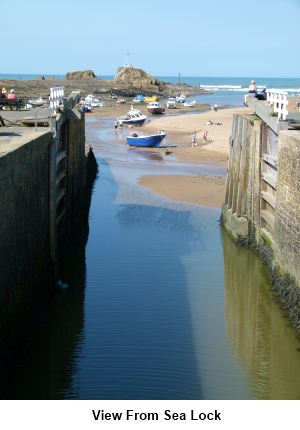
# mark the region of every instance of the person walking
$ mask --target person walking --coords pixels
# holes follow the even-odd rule
[[[196,132],[194,132],[192,136],[192,147],[197,146],[196,139]]]
[[[203,145],[205,145],[206,144],[208,140],[207,137],[207,131],[205,131],[203,137]]]
[[[118,127],[118,121],[116,120],[114,124],[114,128],[117,129]]]

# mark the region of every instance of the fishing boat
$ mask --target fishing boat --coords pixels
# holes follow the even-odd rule
[[[126,137],[128,146],[132,146],[142,147],[155,148],[160,147],[161,142],[162,142],[166,135],[166,133],[162,130],[161,129],[158,133],[151,135],[138,135],[134,133],[130,136]]]
[[[116,102],[118,104],[125,104],[126,102],[126,100],[124,99],[117,99]]]
[[[145,98],[142,94],[138,94],[132,101],[135,102],[143,102]]]
[[[155,101],[157,102],[152,102],[148,104],[147,109],[151,114],[160,114],[164,112],[165,112],[165,107],[161,106],[159,102]]]
[[[176,108],[176,102],[175,98],[169,98],[167,102],[167,108]]]
[[[80,108],[82,112],[86,112],[87,113],[92,111],[92,107],[91,104],[87,103],[83,104],[80,107]]]
[[[138,109],[133,108],[133,105],[131,105],[131,109],[127,114],[126,116],[122,116],[117,119],[117,121],[122,122],[123,125],[143,125],[147,117],[141,113]]]
[[[96,97],[92,95],[88,95],[85,99],[86,100],[83,100],[81,104],[86,104],[91,106],[92,107],[101,107],[103,106],[103,102],[100,102]]]
[[[91,102],[91,106],[94,107],[102,107],[103,106],[103,102],[97,101],[99,102],[93,101],[95,102]]]
[[[194,107],[196,105],[196,101],[193,101],[189,100],[183,103],[184,108],[185,107]]]
[[[156,101],[158,101],[159,97],[157,96],[153,96],[149,97],[145,97],[144,101],[148,103]]]
[[[47,102],[40,97],[38,99],[32,100],[28,100],[28,103],[32,105],[32,106],[39,107],[45,105],[43,104]]]
[[[176,102],[183,103],[186,101],[186,97],[185,94],[181,94],[180,96],[176,97]]]

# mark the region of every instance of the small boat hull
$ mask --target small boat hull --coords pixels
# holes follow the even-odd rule
[[[154,135],[150,135],[146,136],[147,135],[138,136],[138,135],[134,133],[133,135],[129,136],[127,136],[127,144],[130,146],[142,147],[155,148],[160,147],[161,142],[162,142],[166,135],[167,134],[161,131],[160,133]]]
[[[143,102],[145,98],[144,97],[142,94],[139,94],[131,101],[136,102]]]
[[[158,101],[159,97],[157,96],[153,96],[151,97],[145,97],[144,101],[150,103],[148,102],[153,102]]]
[[[38,99],[36,100],[28,100],[28,103],[35,107],[40,107],[44,105],[45,101],[43,100]]]
[[[146,118],[138,119],[125,119],[119,118],[121,119],[118,119],[120,123],[121,121],[123,125],[143,125],[145,121]]]
[[[147,109],[151,114],[160,114],[165,112],[165,107],[161,106],[159,102],[155,101],[157,102],[152,102],[148,104]]]
[[[147,108],[148,111],[152,114],[161,114],[165,112],[165,108]]]
[[[92,111],[92,107],[91,106],[81,105],[80,109],[82,110],[80,111],[86,112],[90,112]]]
[[[194,102],[186,102],[182,105],[185,107],[194,107],[196,105],[196,101],[192,101]]]

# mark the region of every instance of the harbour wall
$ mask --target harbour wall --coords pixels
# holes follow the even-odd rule
[[[5,130],[7,135],[11,136],[6,144],[0,146],[0,318],[1,322],[0,333],[1,348],[0,359],[0,398],[8,382],[15,374],[17,364],[30,347],[33,331],[37,328],[45,310],[55,295],[60,265],[68,248],[76,240],[86,240],[88,233],[88,215],[93,183],[97,173],[97,165],[92,149],[85,141],[85,125],[84,114],[72,108],[72,103],[56,115],[55,132],[39,127],[37,131],[14,128]]]
[[[232,133],[229,141],[230,149],[225,199],[222,209],[222,223],[230,234],[234,237],[237,244],[250,246],[262,256],[271,269],[273,289],[277,293],[289,315],[293,319],[296,326],[300,329],[300,232],[300,132],[289,127],[288,121],[279,120],[274,114],[273,109],[268,106],[266,101],[248,100],[248,106],[252,108],[253,114],[233,115]]]

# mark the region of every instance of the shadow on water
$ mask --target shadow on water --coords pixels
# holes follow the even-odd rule
[[[300,390],[299,385],[296,381],[300,381],[300,364],[299,341],[294,330],[283,316],[282,312],[273,298],[271,290],[269,270],[260,258],[253,252],[243,247],[237,247],[224,229],[222,236],[223,240],[225,283],[225,301],[227,333],[230,347],[237,361],[247,376],[248,384],[254,397],[258,399],[300,399]]]
[[[60,293],[36,342],[36,348],[23,370],[21,377],[11,391],[9,398],[24,399],[197,399],[202,397],[200,380],[197,376],[197,362],[194,350],[193,330],[189,315],[189,300],[185,286],[185,276],[180,257],[184,252],[189,253],[189,237],[192,231],[189,212],[174,211],[163,208],[139,205],[120,205],[115,203],[118,186],[107,163],[102,159],[100,167],[100,177],[94,191],[90,215],[90,234],[86,249],[81,245],[74,248],[69,254],[61,271],[62,278],[69,283],[69,289]],[[204,246],[198,236],[200,248]]]
[[[73,381],[72,375],[75,374],[77,350],[82,340],[82,335],[84,328],[84,305],[85,283],[85,243],[75,245],[68,255],[60,272],[61,278],[70,285],[68,290],[58,292],[55,300],[41,325],[40,329],[35,340],[35,347],[23,368],[21,374],[12,386],[7,395],[7,399],[33,400],[46,399],[63,399],[66,391],[70,391]],[[75,393],[73,397],[77,397]]]

